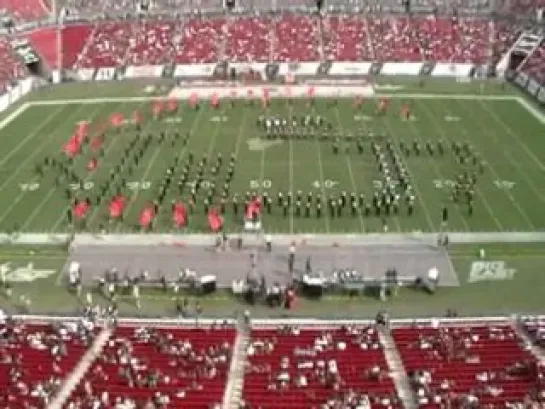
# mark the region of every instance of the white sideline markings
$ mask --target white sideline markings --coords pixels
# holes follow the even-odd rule
[[[402,98],[427,99],[450,99],[473,100],[519,101],[524,99],[518,96],[512,95],[491,95],[469,94],[434,94],[412,93],[398,93],[392,94],[379,93],[371,95],[374,97]],[[142,96],[138,97],[116,97],[82,98],[47,100],[30,101],[24,105],[33,106],[41,106],[61,104],[85,104],[125,102],[142,102],[154,100],[167,100],[171,98],[165,96],[161,97],[153,96]],[[284,98],[282,96],[275,98]],[[545,116],[542,120],[545,121]],[[324,96],[323,98],[328,98]]]

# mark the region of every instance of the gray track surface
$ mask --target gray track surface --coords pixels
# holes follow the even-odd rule
[[[217,286],[222,287],[231,287],[233,280],[245,279],[251,270],[250,257],[252,253],[257,254],[256,274],[264,274],[268,284],[275,282],[282,284],[290,282],[287,266],[288,246],[273,246],[273,251],[268,253],[262,248],[249,246],[239,250],[229,248],[224,251],[219,251],[213,247],[200,245],[171,246],[167,245],[149,246],[125,245],[100,246],[84,245],[73,249],[63,271],[63,276],[66,277],[69,261],[76,261],[81,264],[83,284],[89,284],[103,275],[106,270],[116,267],[121,275],[127,273],[131,276],[139,276],[144,269],[148,271],[151,279],[158,279],[163,275],[170,280],[175,280],[180,270],[186,268],[197,271],[198,275],[212,274],[217,276]],[[364,274],[368,278],[381,278],[388,268],[397,268],[399,276],[425,276],[430,268],[435,267],[440,270],[440,286],[458,286],[459,282],[448,255],[444,249],[417,243],[400,244],[399,243],[334,247],[316,246],[299,246],[296,251],[295,271],[300,273],[304,270],[307,257],[311,257],[313,271],[323,271],[327,277],[334,269],[353,268]]]

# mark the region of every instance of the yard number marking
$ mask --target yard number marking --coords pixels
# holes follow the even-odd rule
[[[151,182],[149,181],[132,181],[134,182],[129,182],[127,183],[127,187],[131,190],[135,191],[140,190],[149,190],[151,186]]]
[[[388,183],[386,183],[380,180],[373,180],[373,187],[376,189],[382,189],[388,186],[386,185],[388,185],[391,187],[395,187],[400,184],[398,180],[392,180]]]
[[[176,123],[180,123],[182,122],[182,118],[180,117],[166,117],[168,118],[164,118],[163,121],[165,123],[169,123],[171,124]]]
[[[39,189],[40,185],[40,184],[36,182],[31,182],[33,183],[24,183],[20,184],[20,189],[24,192],[33,192]]]
[[[211,122],[217,122],[215,123],[222,122],[226,122],[228,121],[228,117],[226,116],[215,116],[210,119]]]
[[[454,188],[456,184],[455,183],[453,180],[447,179],[435,179],[433,182],[435,187],[438,189],[445,189],[449,188],[450,189]]]
[[[340,182],[333,180],[327,179],[325,180],[324,181],[322,186],[322,183],[320,181],[316,180],[312,183],[312,186],[317,189],[321,189],[323,185],[324,188],[331,189],[338,185],[339,183]]]
[[[486,281],[500,281],[513,279],[516,269],[508,268],[504,261],[476,261],[472,263],[468,279],[468,283],[472,283]]]
[[[444,120],[447,122],[459,122],[461,120],[460,117],[449,115],[448,115],[444,117]]]
[[[514,187],[515,183],[510,181],[502,180],[495,180],[494,183],[497,188],[503,190],[510,190]]]
[[[354,121],[360,122],[365,122],[372,121],[372,117],[365,115],[358,115],[354,116]]]
[[[455,188],[456,183],[450,179],[434,179],[433,183],[436,189],[451,189]],[[497,180],[493,183],[498,189],[503,190],[511,190],[515,186],[515,182],[504,180]]]
[[[272,181],[269,179],[265,179],[261,181],[257,180],[251,180],[250,183],[250,188],[253,189],[259,189],[263,188],[266,189],[270,189],[272,186]]]
[[[87,191],[93,189],[94,185],[94,183],[90,181],[88,181],[81,184],[79,183],[73,183],[69,184],[69,188],[73,191],[81,190],[85,190]]]

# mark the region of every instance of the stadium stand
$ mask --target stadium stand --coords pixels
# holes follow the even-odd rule
[[[0,405],[7,408],[56,407],[68,409],[115,408],[219,408],[223,404],[237,402],[238,408],[285,409],[334,408],[341,407],[400,408],[414,400],[418,408],[427,409],[473,407],[500,408],[532,407],[532,403],[545,401],[545,366],[525,343],[516,323],[497,316],[491,319],[395,321],[389,327],[377,327],[370,322],[341,323],[298,320],[298,325],[279,325],[271,321],[254,324],[249,333],[224,324],[175,325],[155,322],[151,325],[134,319],[122,322],[103,339],[104,332],[87,320],[65,324],[58,317],[55,324],[23,324],[9,319],[0,328]],[[543,339],[543,317],[526,319],[521,322],[528,335],[537,342]],[[243,381],[242,392],[227,399],[235,372],[232,360],[242,362],[240,377]],[[67,399],[57,406],[57,392],[68,385],[74,373],[78,376]],[[389,347],[399,351],[403,365],[394,368]],[[412,381],[410,396],[401,390],[400,375]],[[245,354],[238,356],[235,349],[240,339],[244,339]],[[81,363],[89,358],[89,364],[84,371],[78,374]]]
[[[256,62],[267,62],[271,60],[272,30],[271,22],[269,18],[256,18],[258,17],[246,18],[235,19],[228,27],[226,34],[226,43],[225,58],[231,62],[245,62],[249,61]]]
[[[96,331],[91,324],[85,328],[74,324],[57,325],[53,324],[27,324],[9,321],[0,326],[0,404],[4,408],[19,408],[46,407],[53,395],[58,391],[65,376],[71,372],[91,344]]]
[[[85,25],[66,26],[63,30],[63,63],[66,68],[106,67],[124,65],[151,65],[167,63],[173,61],[177,63],[210,63],[225,59],[232,62],[299,62],[325,60],[352,61],[435,61],[459,63],[469,62],[486,63],[492,55],[501,55],[513,41],[514,35],[506,23],[493,25],[483,19],[418,17],[412,18],[367,18],[344,15],[330,15],[322,23],[317,17],[302,15],[286,15],[281,17],[242,17],[228,21],[224,18],[192,19],[182,22],[163,21],[103,22],[95,26]],[[55,34],[50,28],[29,33],[31,41],[51,67],[57,67]]]
[[[74,391],[65,407],[82,409],[97,407],[96,402],[103,402],[101,407],[120,407],[119,405],[134,403],[139,407],[146,407],[149,401],[160,407],[187,409],[207,408],[222,401],[236,330],[223,328],[211,329],[123,326],[118,327],[100,354]]]
[[[247,363],[244,381],[243,399],[249,407],[267,409],[303,409],[311,407],[352,407],[358,402],[368,402],[373,408],[386,407],[399,407],[399,400],[396,394],[394,384],[389,375],[387,366],[377,332],[373,326],[367,327],[341,327],[326,329],[299,329],[292,327],[277,329],[253,329],[247,351]]]
[[[524,64],[521,69],[522,71],[542,85],[545,85],[545,43],[542,43],[535,51],[532,55],[530,55]]]
[[[0,38],[0,62],[1,60],[0,69],[0,94],[8,90],[13,82],[24,77],[25,75],[25,70],[17,58],[13,54],[10,44],[6,38]]]
[[[51,12],[47,0],[0,0],[0,11],[3,11],[8,14],[17,22],[27,22],[42,19],[49,16]]]
[[[541,393],[543,389],[541,370],[536,360],[526,348],[521,347],[521,340],[511,325],[485,325],[448,327],[431,324],[430,326],[393,329],[393,336],[412,384],[420,408],[433,409],[455,404],[455,407],[473,406],[484,407],[506,407],[507,402],[515,405],[524,403],[532,393]]]
[[[207,20],[205,19],[192,19],[186,22],[183,27],[181,39],[177,42],[175,63],[209,63],[218,61],[218,50],[221,36],[224,32],[226,22],[224,18]]]

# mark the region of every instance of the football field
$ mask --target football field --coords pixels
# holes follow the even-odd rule
[[[237,158],[223,217],[227,232],[242,228],[242,210],[235,216],[231,200],[236,193],[243,201],[246,192],[267,193],[274,199],[271,212],[264,211],[262,220],[265,231],[275,233],[359,233],[383,231],[385,222],[390,232],[435,231],[441,230],[442,208],[446,206],[449,213],[447,231],[539,231],[545,228],[543,209],[545,202],[544,114],[516,96],[473,96],[405,94],[391,96],[387,113],[376,115],[377,99],[365,100],[358,109],[351,99],[340,99],[336,105],[325,99],[318,99],[311,106],[307,101],[272,100],[266,111],[257,103],[222,101],[218,110],[203,102],[198,110],[189,108],[183,100],[176,111],[152,117],[152,100],[145,98],[132,98],[49,100],[26,103],[0,122],[0,232],[67,232],[72,230],[68,215],[74,200],[91,200],[83,220],[74,224],[79,231],[139,232],[139,213],[150,203],[157,199],[169,168],[174,169],[173,182],[167,186],[152,228],[155,232],[206,232],[208,227],[203,201],[213,185],[223,186],[230,156]],[[384,182],[371,147],[373,135],[383,136],[377,143],[383,147],[390,143],[409,175],[415,198],[414,212],[410,216],[405,200],[401,201],[398,210],[387,215],[364,211],[376,191],[381,192]],[[350,136],[335,154],[331,140],[315,138],[266,139],[257,124],[260,115],[288,119],[320,116],[331,125],[330,135]],[[293,200],[286,213],[277,204],[277,193],[302,192],[304,205],[308,195],[339,198],[342,192],[365,198],[354,213],[347,206],[339,213],[324,209],[318,218],[314,203],[309,214],[297,211]],[[69,163],[63,148],[81,121],[89,122],[91,131],[105,135],[97,152],[88,145]],[[192,186],[197,176],[197,163],[204,158],[206,162],[200,189],[186,226],[180,229],[173,225],[170,203],[175,200],[190,203]],[[464,201],[453,202],[452,193],[458,177],[462,173],[477,174],[472,213]],[[118,192],[126,198],[123,221],[109,221],[109,198]],[[460,163],[453,149],[454,143],[469,147],[477,162]],[[190,154],[195,158],[181,190],[177,182]],[[115,112],[126,120],[116,130],[108,125]],[[400,116],[400,108],[406,104],[411,106],[411,117],[408,121]],[[132,121],[134,110],[143,117],[140,133]],[[44,162],[51,159],[66,166],[67,174]],[[132,152],[142,149],[142,156],[138,163],[132,163]],[[213,166],[220,153],[225,160],[214,172]],[[219,204],[218,188],[213,195],[213,205]],[[412,148],[416,142],[422,149],[418,156]],[[428,143],[435,148],[433,154],[425,148]],[[436,150],[439,144],[445,149],[443,155]],[[89,163],[95,160],[96,168],[89,170]],[[363,152],[356,147],[359,139],[363,145]]]

